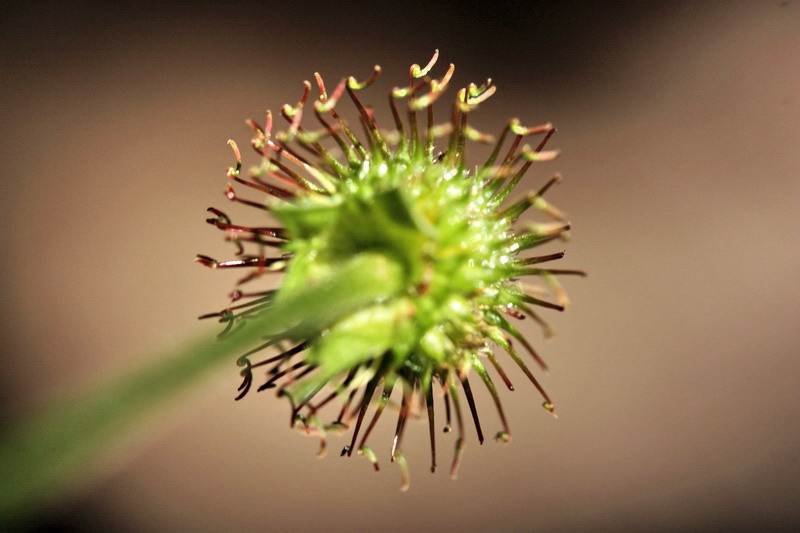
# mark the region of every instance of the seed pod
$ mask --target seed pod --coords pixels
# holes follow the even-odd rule
[[[291,426],[321,439],[320,456],[325,450],[327,434],[347,429],[352,434],[341,455],[363,454],[378,470],[378,457],[367,440],[387,405],[395,405],[399,414],[389,459],[401,466],[404,488],[408,486],[408,468],[402,450],[405,423],[425,410],[430,429],[432,471],[436,470],[435,405],[442,397],[446,410],[445,431],[449,431],[452,404],[458,433],[450,475],[455,476],[465,441],[461,396],[463,392],[480,442],[484,440],[470,379],[473,370],[488,389],[503,424],[495,440],[508,443],[511,434],[497,390],[487,367],[491,366],[510,390],[515,390],[492,349],[502,349],[541,393],[546,411],[554,412],[553,403],[512,343],[517,340],[543,370],[545,366],[529,342],[505,316],[519,320],[528,316],[551,333],[532,306],[563,310],[568,300],[556,276],[584,272],[541,268],[537,264],[561,259],[565,251],[522,257],[529,249],[564,237],[570,227],[563,212],[543,199],[545,192],[562,178],[557,173],[538,190],[508,201],[526,172],[534,165],[552,161],[559,151],[543,149],[555,131],[551,123],[527,128],[512,118],[496,140],[467,124],[468,115],[496,91],[490,80],[480,86],[470,84],[456,93],[450,123],[434,125],[433,108],[453,77],[453,64],[440,80],[428,78],[439,53],[424,67],[411,66],[408,86],[394,88],[389,99],[395,130],[381,129],[371,108],[363,105],[357,93],[377,79],[379,66],[365,82],[344,78],[329,95],[320,74],[315,74],[319,95],[310,102],[311,84],[307,82],[298,104],[281,108],[289,129],[273,135],[273,117],[268,111],[265,128],[248,119],[255,134],[251,144],[263,161],[243,178],[241,157],[235,142],[230,141],[237,162],[228,171],[227,198],[277,218],[282,227],[235,225],[225,213],[215,208],[209,221],[237,245],[236,260],[222,261],[199,255],[196,261],[215,269],[248,268],[238,286],[254,284],[264,276],[283,275],[279,290],[234,290],[229,308],[200,318],[216,317],[227,326],[223,335],[233,335],[266,311],[282,318],[279,325],[263,327],[264,343],[238,358],[243,379],[237,401],[259,380],[258,391],[274,388],[291,402]],[[495,144],[485,164],[472,167],[465,160],[466,141]],[[356,108],[365,135],[359,136],[337,112],[345,91]],[[516,225],[532,206],[552,221]],[[263,197],[246,199],[234,190],[238,183]],[[307,131],[301,121],[313,113],[321,128]],[[256,363],[253,358],[272,346],[284,348]],[[520,280],[526,277],[543,280],[543,289]],[[525,137],[533,139],[535,148],[522,144]],[[541,293],[549,288],[555,303]]]

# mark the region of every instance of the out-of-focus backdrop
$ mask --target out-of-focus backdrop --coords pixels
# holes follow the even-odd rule
[[[437,2],[429,6],[286,3],[83,7],[13,2],[4,6],[0,33],[1,285],[3,418],[10,423],[53,398],[67,399],[82,387],[140,364],[151,354],[211,331],[195,317],[223,307],[235,277],[192,263],[195,253],[224,257],[229,250],[220,233],[204,223],[206,206],[218,206],[249,217],[223,198],[230,136],[246,147],[251,134],[242,121],[298,99],[303,81],[319,71],[332,81],[349,74],[363,79],[378,62],[384,75],[364,96],[387,123],[386,90],[405,81],[409,64],[426,62],[435,47],[442,50],[437,76],[453,61],[456,86],[493,77],[499,92],[473,115],[473,125],[495,134],[512,115],[531,125],[551,121],[560,129],[550,144],[563,150],[560,160],[533,168],[525,182],[536,188],[556,169],[566,177],[550,198],[570,215],[574,229],[564,266],[589,270],[589,279],[565,279],[573,303],[567,313],[549,317],[558,334],[546,343],[532,326],[524,327],[552,368],[544,380],[561,416],[555,421],[542,410],[536,393],[515,372],[516,392],[502,392],[514,433],[510,445],[468,443],[459,481],[428,473],[427,426],[414,423],[405,439],[413,487],[401,494],[398,471],[387,460],[392,423],[387,419],[374,440],[384,468],[376,475],[364,458],[340,459],[336,451],[345,439],[334,439],[324,461],[313,458],[318,443],[288,429],[288,405],[263,392],[232,402],[239,380],[234,363],[184,394],[139,437],[97,459],[106,473],[38,517],[42,529],[61,522],[81,530],[324,531],[503,530],[796,525],[800,519],[800,402],[798,398],[800,367],[800,1],[765,2],[562,3]],[[438,435],[441,464],[449,461],[454,436]],[[489,403],[483,398],[484,426],[498,426]]]

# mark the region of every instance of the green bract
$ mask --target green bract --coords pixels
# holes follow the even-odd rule
[[[462,393],[466,399],[481,443],[484,439],[468,377],[473,369],[494,398],[503,426],[496,439],[506,441],[511,437],[497,392],[486,366],[488,361],[510,390],[514,390],[492,349],[497,345],[520,367],[543,396],[545,409],[553,413],[553,404],[514,347],[517,340],[543,369],[544,364],[509,318],[531,318],[550,331],[531,306],[563,310],[567,300],[555,276],[583,272],[540,268],[532,265],[561,258],[564,252],[525,258],[526,250],[565,236],[569,227],[562,213],[542,198],[547,189],[561,178],[556,174],[540,189],[511,202],[506,201],[532,163],[552,160],[558,152],[542,150],[555,129],[549,124],[527,129],[516,120],[509,121],[485,164],[471,168],[465,161],[465,141],[494,142],[467,125],[467,114],[496,90],[490,81],[479,87],[472,84],[457,92],[450,124],[434,125],[432,106],[451,80],[453,65],[440,80],[427,78],[439,51],[425,68],[411,66],[409,87],[394,88],[390,100],[396,131],[380,130],[369,108],[364,107],[355,93],[371,84],[380,72],[379,66],[365,83],[345,78],[330,96],[318,74],[319,99],[309,106],[310,83],[299,104],[281,109],[290,126],[285,132],[273,135],[270,112],[265,129],[248,120],[256,135],[251,144],[264,160],[243,179],[238,148],[231,140],[238,164],[227,172],[230,180],[267,195],[265,204],[239,197],[229,183],[228,199],[271,213],[283,227],[253,227],[236,225],[219,209],[209,222],[224,230],[237,246],[239,259],[222,262],[200,255],[197,261],[214,268],[252,267],[242,284],[272,273],[284,273],[279,291],[233,292],[234,306],[210,315],[227,324],[226,336],[257,321],[265,342],[239,359],[244,379],[238,400],[248,392],[261,367],[272,364],[258,390],[276,387],[292,404],[292,424],[305,432],[321,435],[324,452],[326,431],[352,429],[352,438],[342,455],[358,451],[378,466],[376,455],[367,445],[369,435],[395,389],[401,390],[398,423],[390,457],[402,467],[405,488],[408,477],[400,445],[406,421],[426,409],[435,469],[434,397],[443,399],[449,432],[452,405],[459,434],[451,471],[454,476],[463,446]],[[365,134],[359,138],[334,109],[346,90],[358,111]],[[554,220],[520,227],[516,220],[532,206]],[[537,287],[519,281],[526,276],[539,277],[554,294],[558,303],[550,303]],[[318,132],[305,131],[300,121],[310,106],[322,127]],[[343,403],[332,423],[321,422],[322,409],[339,398]],[[250,358],[272,345],[282,348],[280,353],[255,364]],[[266,313],[278,319],[268,325],[253,319]],[[374,414],[358,440],[368,409],[374,405]],[[534,148],[521,143],[528,135],[539,138]],[[404,122],[396,102],[406,100]],[[256,253],[245,253],[244,242]],[[510,133],[512,142],[502,153]],[[449,134],[447,142],[436,140]]]

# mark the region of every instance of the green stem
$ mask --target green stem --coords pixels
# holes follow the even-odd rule
[[[179,350],[164,354],[153,364],[136,370],[72,402],[63,402],[39,413],[4,434],[0,446],[0,524],[21,519],[68,488],[68,484],[111,444],[130,432],[144,418],[221,363],[233,364],[235,356],[268,335],[276,335],[299,323],[321,315],[332,322],[376,300],[392,296],[399,288],[401,273],[398,266],[379,255],[362,253],[322,283],[300,290],[266,310],[230,336],[214,341],[210,338],[190,344]]]

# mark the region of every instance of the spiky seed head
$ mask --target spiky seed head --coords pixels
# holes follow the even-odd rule
[[[518,365],[542,395],[544,409],[554,414],[554,405],[515,347],[517,341],[543,370],[547,367],[510,319],[530,318],[542,326],[546,337],[552,332],[532,307],[563,310],[568,300],[556,276],[583,272],[542,268],[538,264],[562,258],[564,251],[531,257],[527,250],[566,236],[570,226],[562,212],[544,199],[545,192],[562,178],[557,173],[539,189],[510,202],[509,197],[532,164],[553,160],[559,151],[543,149],[556,129],[550,124],[525,128],[516,118],[509,121],[497,141],[467,124],[467,115],[496,91],[490,80],[457,91],[450,122],[434,124],[433,106],[451,81],[455,67],[451,64],[440,80],[428,77],[438,57],[438,49],[427,66],[411,65],[408,86],[393,88],[389,100],[395,130],[380,128],[371,109],[363,105],[356,93],[374,82],[381,70],[377,65],[365,83],[345,77],[330,94],[319,74],[315,74],[318,96],[310,103],[312,85],[307,81],[298,104],[281,108],[289,128],[273,135],[271,113],[267,112],[265,127],[247,120],[255,135],[250,144],[263,160],[243,178],[241,154],[235,142],[230,140],[236,163],[228,169],[227,199],[258,209],[278,219],[282,226],[251,227],[234,224],[224,212],[211,207],[208,222],[222,230],[237,247],[236,259],[221,262],[202,255],[196,261],[211,268],[250,268],[239,287],[278,272],[284,276],[278,291],[233,291],[228,309],[201,317],[216,317],[226,325],[224,335],[235,335],[239,327],[263,327],[264,343],[239,358],[243,379],[237,401],[267,372],[259,391],[274,388],[291,402],[291,426],[321,438],[320,455],[324,454],[327,433],[349,431],[353,434],[341,455],[364,454],[378,470],[378,457],[366,441],[396,389],[399,396],[399,413],[390,459],[401,467],[404,489],[408,484],[408,470],[401,446],[406,421],[422,409],[428,413],[433,472],[436,468],[434,402],[444,402],[447,433],[454,411],[458,435],[450,474],[455,477],[465,441],[462,410],[468,406],[481,444],[484,439],[469,379],[473,370],[491,394],[503,425],[495,440],[508,443],[510,432],[494,382],[486,368],[488,362],[510,390],[514,388],[492,348],[499,347]],[[464,155],[467,140],[495,144],[485,164],[470,169]],[[357,135],[335,109],[346,92],[356,109],[365,135]],[[541,211],[551,222],[514,224],[531,207]],[[538,277],[555,296],[555,303],[546,298],[542,289],[520,280]],[[280,353],[255,363],[251,360],[270,346],[282,347]],[[306,131],[301,118],[312,113],[322,128]],[[240,197],[235,185],[247,187],[261,199]],[[322,423],[323,409],[339,414],[328,423]],[[522,144],[529,137],[535,144]]]

